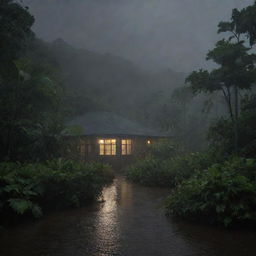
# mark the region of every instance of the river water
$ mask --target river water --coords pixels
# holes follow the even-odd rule
[[[80,209],[66,211],[52,214],[38,221],[5,230],[0,231],[0,256],[99,256],[112,255],[135,256],[156,256],[160,255],[183,256],[256,256],[256,232],[250,231],[228,231],[207,226],[175,221],[165,216],[162,205],[165,197],[168,193],[166,189],[147,188],[129,183],[124,178],[118,177],[112,185],[104,189],[102,202]]]

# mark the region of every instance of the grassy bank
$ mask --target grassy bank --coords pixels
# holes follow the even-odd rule
[[[40,217],[45,213],[52,210],[56,210],[74,207],[80,207],[85,205],[91,201],[97,199],[101,193],[104,186],[113,180],[113,173],[110,166],[98,163],[86,164],[69,161],[65,161],[60,159],[46,162],[42,164],[0,163],[0,213],[2,222],[13,221],[31,217],[36,218]]]

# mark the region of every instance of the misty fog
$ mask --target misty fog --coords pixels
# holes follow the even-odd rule
[[[34,29],[38,37],[48,41],[51,41],[57,38],[61,38],[74,46],[103,53],[109,53],[129,59],[143,67],[155,70],[168,67],[176,71],[183,72],[187,72],[202,67],[206,67],[205,56],[208,50],[212,47],[219,37],[224,37],[216,35],[217,27],[220,20],[227,20],[230,16],[232,8],[241,8],[252,3],[252,0],[42,0],[23,0],[23,3],[29,7],[31,12],[36,18]]]

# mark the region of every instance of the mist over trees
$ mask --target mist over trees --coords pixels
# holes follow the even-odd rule
[[[182,140],[188,147],[200,149],[205,143],[205,137],[206,130],[213,119],[219,115],[220,111],[216,111],[216,108],[210,108],[210,100],[208,96],[193,97],[192,91],[184,86],[184,82],[186,74],[175,72],[169,69],[156,72],[146,71],[140,68],[131,62],[119,57],[109,54],[101,54],[87,50],[74,48],[61,39],[58,39],[51,43],[47,43],[41,40],[35,41],[33,51],[29,54],[35,58],[41,53],[49,58],[58,68],[61,74],[63,88],[65,92],[64,103],[66,111],[66,118],[84,114],[91,111],[108,111],[117,113],[148,126],[168,133],[174,136],[178,140]],[[193,143],[197,140],[197,144]]]
[[[170,69],[151,71],[143,69],[129,60],[110,54],[104,54],[74,47],[67,43],[62,39],[57,39],[52,42],[46,42],[36,37],[31,29],[34,19],[27,9],[16,3],[6,0],[2,6],[2,25],[11,23],[16,29],[12,29],[7,25],[1,30],[3,41],[2,39],[3,58],[1,71],[3,84],[2,89],[6,96],[2,102],[3,124],[2,140],[4,152],[10,152],[4,158],[11,159],[13,155],[21,159],[24,151],[23,141],[27,139],[31,142],[26,143],[27,151],[24,155],[30,155],[29,151],[35,153],[35,158],[47,158],[43,152],[50,152],[49,148],[56,148],[67,119],[93,111],[108,111],[117,113],[139,122],[146,126],[151,127],[168,133],[190,150],[200,150],[207,145],[206,137],[207,130],[212,122],[225,113],[225,107],[220,98],[220,104],[211,104],[218,98],[216,94],[195,96],[190,89],[183,86],[187,74],[176,72]],[[12,18],[12,14],[16,9],[20,12],[14,24],[8,21]],[[10,38],[8,33],[10,29],[14,31]],[[21,149],[16,145],[21,144]],[[9,71],[3,70],[9,67]]]
[[[88,50],[75,48],[59,38],[50,43],[37,38],[31,30],[34,20],[28,10],[19,4],[5,0],[1,6],[2,17],[1,30],[1,46],[3,50],[1,57],[1,91],[5,96],[1,102],[3,132],[1,134],[3,147],[8,159],[20,154],[19,159],[25,150],[22,145],[20,150],[18,144],[23,145],[23,141],[28,139],[26,156],[33,152],[48,152],[47,148],[54,148],[68,119],[92,111],[106,111],[115,112],[148,126],[171,134],[174,139],[185,145],[188,149],[199,150],[206,146],[206,134],[210,125],[221,116],[226,117],[228,112],[235,125],[235,137],[238,137],[239,98],[238,89],[249,89],[254,83],[254,67],[255,55],[250,52],[249,46],[253,47],[255,42],[253,20],[253,6],[241,11],[233,11],[231,22],[220,22],[219,27],[219,32],[227,32],[231,34],[230,38],[218,42],[213,50],[209,51],[207,58],[216,62],[220,67],[210,72],[206,70],[192,73],[186,80],[191,83],[191,88],[184,85],[186,74],[177,72],[167,69],[160,71],[148,71],[139,67],[126,59],[110,54],[103,54]],[[193,93],[207,90],[210,94],[197,96]],[[15,22],[11,23],[13,12],[17,12]],[[245,34],[248,38],[246,47],[244,38],[240,36]],[[222,98],[217,91],[224,93]]]
[[[217,42],[214,49],[210,50],[207,55],[206,60],[212,60],[216,63],[218,67],[209,72],[210,71],[204,70],[194,71],[187,77],[186,81],[195,94],[203,92],[207,92],[212,93],[219,90],[223,95],[230,118],[225,121],[233,123],[229,125],[228,131],[233,126],[233,135],[231,132],[233,139],[233,143],[229,142],[234,145],[227,152],[234,152],[237,154],[243,150],[241,143],[244,143],[245,139],[239,138],[239,121],[246,116],[248,112],[244,106],[244,103],[254,99],[254,94],[252,89],[255,85],[255,81],[256,73],[255,68],[256,56],[253,50],[255,44],[256,22],[255,23],[256,3],[241,10],[233,9],[230,21],[226,22],[220,22],[218,26],[218,33],[227,33],[227,39],[223,39]],[[254,146],[255,141],[250,142],[252,151]],[[222,119],[218,125],[223,126],[223,121]],[[214,128],[210,131],[214,134]]]
[[[31,28],[34,22],[34,18],[25,7],[15,1],[9,0],[0,0],[0,7],[0,131],[0,217],[1,230],[3,225],[12,225],[24,219],[39,218],[47,211],[75,207],[97,199],[106,184],[113,179],[112,167],[102,164],[86,164],[60,159],[53,159],[61,156],[61,150],[64,145],[63,134],[67,110],[65,99],[69,94],[65,90],[63,79],[58,63],[51,57],[50,52],[44,50],[37,45],[37,39]],[[66,191],[65,195],[60,191]]]
[[[82,48],[101,53],[110,53],[121,57],[127,59],[144,68],[160,71],[168,67],[177,72],[190,72],[201,67],[212,67],[210,63],[206,63],[204,60],[205,53],[212,47],[219,37],[216,33],[216,28],[219,21],[229,16],[231,8],[236,8],[240,9],[252,3],[252,0],[226,0],[222,1],[204,0],[116,0],[43,0],[23,0],[24,5],[28,5],[32,14],[37,18],[33,28],[39,37],[47,41],[53,41],[57,38],[62,38],[70,44],[78,48]]]
[[[171,195],[166,199],[166,212],[171,215],[189,220],[230,227],[255,227],[256,219],[255,209],[256,203],[256,170],[255,166],[256,144],[256,115],[255,92],[256,70],[255,40],[256,30],[256,0],[254,4],[242,9],[233,9],[230,20],[218,24],[219,33],[225,33],[225,38],[218,41],[213,49],[209,50],[205,60],[211,60],[216,64],[214,68],[210,70],[201,69],[193,72],[186,78],[187,85],[182,89],[176,90],[172,95],[178,100],[181,96],[187,104],[189,98],[189,93],[208,96],[206,103],[207,110],[213,106],[220,105],[225,112],[216,117],[215,122],[207,129],[209,145],[205,150],[199,153],[177,156],[177,151],[169,152],[167,157],[163,154],[155,154],[164,150],[168,152],[162,145],[152,151],[148,157],[128,168],[128,178],[135,182],[150,186],[154,185],[172,187]],[[186,110],[186,104],[182,104]]]
[[[119,57],[109,54],[101,54],[86,50],[74,48],[61,39],[48,43],[36,38],[31,29],[34,19],[25,8],[11,1],[5,1],[1,8],[2,14],[1,45],[2,53],[1,70],[2,95],[6,95],[1,102],[2,129],[1,140],[3,155],[3,159],[19,159],[28,158],[43,159],[55,152],[61,132],[64,128],[64,124],[67,119],[91,111],[101,110],[115,112],[140,122],[146,126],[150,126],[163,131],[168,132],[178,139],[182,139],[184,143],[194,148],[194,140],[202,142],[195,145],[199,149],[204,142],[204,133],[208,126],[205,117],[201,118],[201,108],[206,100],[202,97],[195,100],[196,104],[192,104],[192,95],[182,87],[184,83],[185,74],[175,72],[169,69],[153,72],[142,70],[131,62]],[[17,12],[15,23],[9,22],[14,12]],[[9,31],[13,31],[10,36]]]

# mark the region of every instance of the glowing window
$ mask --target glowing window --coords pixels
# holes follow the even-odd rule
[[[100,151],[99,152],[100,155],[116,155],[116,139],[100,139],[99,142]]]
[[[132,143],[131,139],[123,139],[122,142],[122,155],[131,155],[132,151]]]

